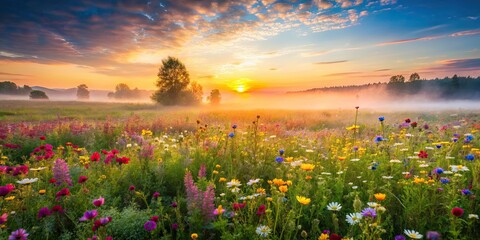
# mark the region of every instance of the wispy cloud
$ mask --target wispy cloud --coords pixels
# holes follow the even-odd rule
[[[360,74],[363,72],[338,72],[340,73],[335,73],[324,75],[325,76],[333,77],[338,76],[346,76]]]
[[[444,36],[429,36],[425,37],[422,37],[406,39],[397,40],[385,42],[382,42],[375,45],[377,46],[382,46],[400,44],[414,42],[419,41],[423,41],[437,39],[442,37]]]
[[[32,75],[21,74],[11,73],[4,72],[0,72],[0,75],[7,76],[20,76],[25,77],[23,76],[27,77]]]
[[[351,48],[342,48],[327,50],[316,51],[310,52],[305,52],[300,55],[303,57],[312,57],[324,55],[334,53],[336,52],[351,51],[363,49],[363,47],[353,47]]]
[[[348,62],[348,60],[341,60],[337,61],[333,61],[319,62],[315,62],[314,64],[322,65],[326,65],[335,64]]]

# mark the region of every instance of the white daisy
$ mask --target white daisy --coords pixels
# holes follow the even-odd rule
[[[479,216],[476,214],[469,214],[468,217],[470,219],[479,219]]]
[[[397,159],[394,159],[390,160],[390,163],[401,163],[401,161]]]
[[[235,179],[230,180],[232,181],[226,183],[228,188],[232,188],[233,187],[237,188],[242,185],[239,180]]]
[[[256,179],[250,179],[248,183],[246,184],[250,186],[259,182],[261,180],[258,178]]]
[[[331,211],[340,211],[342,207],[341,204],[340,204],[337,202],[332,202],[327,205],[327,209]]]
[[[367,202],[367,205],[372,208],[376,208],[380,206],[381,205],[375,202]]]
[[[423,235],[414,230],[409,230],[405,229],[404,232],[407,236],[413,239],[419,239],[423,238]]]
[[[26,178],[24,179],[20,180],[22,181],[15,181],[19,184],[25,185],[26,184],[30,184],[34,182],[37,182],[38,180],[38,178]]]
[[[355,225],[355,224],[359,223],[362,218],[362,217],[361,213],[349,213],[346,217],[346,221],[351,225]]]
[[[261,225],[256,228],[256,233],[262,237],[266,237],[271,233],[271,229],[267,226],[263,225]]]
[[[40,171],[46,169],[46,167],[41,167],[37,168],[30,168],[30,171]]]

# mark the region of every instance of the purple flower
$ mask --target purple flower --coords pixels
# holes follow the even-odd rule
[[[464,189],[461,191],[463,195],[470,195],[473,193],[468,189]]]
[[[98,199],[93,200],[93,205],[97,207],[99,207],[103,205],[105,201],[106,200],[102,197],[101,197]]]
[[[72,181],[69,172],[68,164],[62,159],[58,158],[55,162],[53,169],[54,177],[57,180],[56,183],[57,186],[62,185],[60,184],[65,183],[70,186],[74,185],[72,183]]]
[[[364,217],[368,217],[375,218],[377,216],[376,211],[375,209],[371,208],[365,208],[361,213]]]
[[[157,198],[161,195],[160,194],[159,192],[155,192],[153,195],[153,198]]]
[[[40,219],[44,217],[46,217],[50,215],[51,215],[51,211],[47,208],[49,207],[43,207],[45,208],[41,208],[38,213],[38,218]]]
[[[441,234],[435,231],[428,231],[426,235],[426,238],[432,240],[440,240],[441,235],[439,235]]]
[[[179,227],[177,223],[173,223],[171,226],[174,231],[176,231],[178,228]]]
[[[402,235],[396,235],[394,239],[397,240],[406,240],[406,237]]]
[[[174,208],[176,208],[178,206],[177,202],[172,202],[170,206]]]
[[[17,230],[12,232],[8,239],[9,240],[27,240],[27,238],[29,235],[26,231],[25,229],[21,228]]]
[[[97,210],[89,210],[91,211],[86,211],[83,216],[78,220],[80,221],[85,221],[93,219],[98,216],[98,214]]]
[[[100,218],[100,223],[103,225],[105,225],[112,221],[112,218],[110,217],[103,217],[105,218]]]
[[[150,220],[148,221],[144,224],[144,226],[145,230],[150,231],[148,232],[155,230],[157,226],[156,222],[155,222],[151,220]]]
[[[200,167],[198,174],[198,178],[201,178],[206,177],[206,168],[204,164],[203,163]]]

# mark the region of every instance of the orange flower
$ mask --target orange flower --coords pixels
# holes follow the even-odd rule
[[[313,164],[301,164],[300,168],[305,171],[312,171],[315,167],[315,165]]]
[[[385,200],[386,196],[386,194],[380,193],[376,193],[375,195],[374,193],[374,197],[379,201],[381,201]]]
[[[344,156],[340,156],[339,155],[338,160],[342,161],[346,159],[346,157]]]
[[[281,186],[280,185],[279,189],[282,193],[286,193],[288,191],[288,187],[285,185]]]
[[[312,176],[308,175],[304,178],[307,180],[311,180],[312,178]]]

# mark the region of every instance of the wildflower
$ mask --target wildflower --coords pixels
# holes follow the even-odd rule
[[[250,186],[259,182],[261,180],[258,178],[256,179],[250,179],[248,183],[246,184]]]
[[[346,130],[350,130],[349,131],[358,129],[361,127],[357,125],[353,125],[348,127],[347,126]]]
[[[434,173],[438,174],[442,174],[444,171],[442,168],[438,167],[434,169]]]
[[[10,184],[5,185],[7,186],[0,186],[0,196],[5,196],[11,192],[15,189],[14,185]]]
[[[342,207],[341,204],[340,204],[337,202],[332,202],[327,205],[327,209],[331,211],[340,211]]]
[[[234,123],[232,126],[232,129],[236,129],[237,127],[236,123],[235,125]]]
[[[99,161],[101,156],[100,155],[98,152],[95,152],[91,155],[90,160],[93,162],[97,162]]]
[[[225,211],[222,206],[223,205],[219,205],[213,212],[214,215],[220,215],[224,213]]]
[[[238,187],[242,185],[238,179],[233,179],[229,182],[227,182],[227,187],[230,188],[234,187]]]
[[[279,191],[283,193],[286,193],[288,190],[288,186],[284,185],[280,186],[279,187]]]
[[[192,233],[191,235],[191,239],[195,240],[196,239],[198,238],[198,234],[196,233]]]
[[[34,182],[37,182],[38,180],[38,178],[24,178],[26,179],[22,179],[21,181],[15,181],[19,184],[23,185],[30,184]]]
[[[377,119],[381,122],[383,122],[385,119],[385,117],[383,116],[381,116]]]
[[[473,193],[468,189],[464,189],[460,191],[463,193],[461,194],[466,195],[470,195]]]
[[[279,152],[280,155],[282,155],[286,152],[282,149],[280,149]]]
[[[312,199],[301,196],[296,196],[297,201],[301,204],[303,205],[307,205],[310,204],[311,200]]]
[[[74,185],[72,183],[72,181],[69,172],[68,164],[62,159],[58,158],[55,162],[54,166],[52,170],[54,174],[54,178],[56,179],[56,185],[58,186],[62,184],[63,183],[65,183],[70,186]]]
[[[362,217],[361,213],[349,213],[346,217],[346,221],[351,225],[355,225],[355,224],[359,223],[362,218]]]
[[[144,224],[144,229],[150,232],[156,229],[157,225],[155,221],[150,220],[148,221]]]
[[[262,237],[266,237],[271,233],[271,229],[267,226],[263,225],[261,225],[256,228],[256,233]]]
[[[83,216],[78,220],[80,221],[85,221],[93,219],[98,216],[98,214],[97,210],[89,210],[91,211],[86,211]]]
[[[301,164],[300,168],[305,171],[312,171],[315,167],[315,165],[313,164]]]
[[[8,239],[9,240],[27,240],[27,238],[29,235],[26,231],[25,229],[21,228],[17,230],[12,232]]]
[[[2,224],[6,223],[8,218],[8,214],[6,213],[5,213],[1,215],[0,218],[0,224]]]
[[[361,214],[365,217],[369,217],[374,218],[377,216],[376,211],[375,209],[371,208],[364,208],[366,209],[362,210]]]
[[[94,202],[92,202],[94,206],[99,207],[103,205],[105,201],[106,200],[102,197],[99,198],[92,201]]]
[[[228,180],[226,178],[222,177],[219,179],[219,182],[225,182]]]
[[[422,150],[418,153],[418,157],[421,158],[428,158],[428,153]]]
[[[478,221],[479,217],[477,214],[469,214],[468,217],[470,219],[477,219]]]
[[[401,235],[396,235],[394,239],[395,240],[406,240],[405,236]]]
[[[206,167],[203,163],[200,167],[199,171],[198,172],[198,178],[202,178],[206,177]]]
[[[232,132],[227,135],[231,138],[232,138],[236,135]]]
[[[464,213],[464,210],[463,209],[458,207],[454,207],[451,211],[452,214],[457,217],[461,217]]]
[[[469,154],[465,156],[465,159],[469,161],[473,161],[475,158],[473,154]]]
[[[170,205],[171,207],[176,208],[178,206],[177,202],[172,202]]]
[[[261,194],[265,195],[266,194],[266,190],[263,188],[259,188],[255,191],[259,194]]]
[[[152,198],[156,198],[155,199],[159,197],[160,195],[160,193],[158,192],[154,192],[152,196],[154,197]]]
[[[63,188],[63,189],[56,193],[56,197],[57,201],[62,197],[65,196],[69,196],[70,194],[70,192],[68,188]]]
[[[88,177],[84,176],[80,176],[78,182],[79,183],[81,184],[87,181],[88,179]]]
[[[428,231],[426,235],[426,238],[432,240],[440,240],[441,235],[439,235],[441,234],[435,231]]]
[[[177,230],[179,226],[178,223],[173,223],[171,226],[172,230],[176,231]]]
[[[236,210],[241,210],[239,209],[245,208],[246,204],[246,202],[242,203],[233,203],[233,209]]]
[[[280,156],[277,156],[275,160],[277,163],[282,163],[284,160],[284,158]]]
[[[329,235],[325,233],[323,233],[319,236],[318,240],[328,240],[329,239]]]
[[[386,194],[380,193],[376,193],[375,195],[374,193],[374,197],[379,201],[381,201],[385,200],[386,196]]]
[[[129,188],[129,191],[134,191],[135,190],[135,186],[133,185],[132,184]]]
[[[418,233],[419,232],[413,230],[409,230],[405,229],[404,232],[407,236],[413,239],[420,239],[424,236],[422,234]]]
[[[374,140],[376,144],[377,143],[382,141],[385,139],[381,136],[376,136]]]
[[[258,215],[256,216],[260,216],[265,214],[266,212],[266,206],[263,204],[259,206],[256,214]]]
[[[9,196],[11,197],[6,197],[5,200],[7,201],[11,201],[15,199],[15,196]]]
[[[44,217],[46,217],[50,215],[51,215],[51,211],[47,208],[49,207],[43,207],[45,208],[41,208],[38,213],[38,218],[40,219]]]

